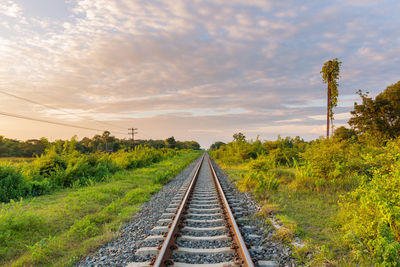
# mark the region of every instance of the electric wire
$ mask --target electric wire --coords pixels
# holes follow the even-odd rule
[[[88,127],[75,125],[67,123],[50,121],[49,120],[34,118],[22,115],[9,113],[0,111],[0,115],[22,119],[23,119],[40,122],[51,124],[64,126],[69,127],[82,129],[94,131],[98,131],[102,132],[105,130],[101,129]],[[111,132],[116,133],[126,135],[126,133],[114,131]]]
[[[78,114],[64,110],[60,108],[55,107],[45,104],[40,103],[36,101],[26,98],[22,97],[0,90],[0,93],[5,95],[19,99],[30,103],[33,104],[39,105],[47,108],[60,111],[64,113],[82,118],[86,120],[91,120],[96,122],[102,124],[109,126],[115,127],[121,129],[125,129],[125,128],[109,123],[90,118],[88,117],[82,116]]]

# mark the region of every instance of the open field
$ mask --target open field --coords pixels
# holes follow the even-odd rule
[[[0,264],[15,266],[40,265],[71,265],[83,255],[109,241],[118,235],[118,230],[144,202],[148,200],[152,194],[158,191],[167,180],[173,177],[198,156],[202,152],[189,150],[180,152],[175,156],[144,168],[135,169],[130,171],[120,171],[109,177],[106,181],[94,184],[90,186],[75,189],[71,188],[58,191],[52,194],[6,204],[2,204],[0,211]]]

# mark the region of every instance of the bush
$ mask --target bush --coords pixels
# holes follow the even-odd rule
[[[54,146],[49,149],[42,156],[38,157],[31,163],[25,163],[1,166],[0,173],[0,202],[5,202],[22,197],[42,195],[48,193],[57,188],[66,188],[70,187],[74,188],[82,186],[91,185],[96,182],[104,181],[111,175],[120,170],[145,167],[149,165],[174,156],[181,152],[170,149],[159,149],[137,146],[135,150],[129,152],[121,151],[111,155],[103,153],[82,154],[72,149],[61,149]],[[172,165],[169,171],[160,173],[154,178],[156,183],[164,184],[170,179],[171,175],[177,172]]]
[[[24,176],[13,166],[7,165],[3,165],[5,166],[0,166],[0,202],[7,202],[12,199],[17,199],[21,197],[29,195],[30,191],[30,187]]]
[[[313,142],[311,144],[305,152],[300,154],[301,161],[294,164],[297,171],[296,181],[294,181],[294,187],[310,190],[321,191],[330,190],[337,191],[344,190],[348,191],[356,188],[359,182],[359,175],[367,173],[369,168],[362,156],[364,152],[360,145],[337,139],[332,138],[330,139],[320,139]]]
[[[250,171],[245,175],[243,175],[241,180],[238,183],[238,188],[242,191],[253,191],[256,198],[261,199],[266,199],[268,196],[268,192],[277,190],[280,184],[279,180],[274,177],[272,177],[265,173],[261,172]]]
[[[368,163],[372,165],[378,162],[379,166],[372,167],[372,177],[368,175],[364,175],[360,186],[343,198],[340,204],[341,209],[340,213],[340,217],[345,235],[344,240],[352,250],[355,258],[364,263],[376,262],[382,266],[399,266],[400,240],[400,139],[388,143],[381,154],[368,154],[366,158]]]
[[[33,163],[41,177],[46,178],[51,176],[56,172],[60,170],[65,170],[67,167],[67,160],[63,157],[56,153],[55,149],[50,149],[47,153],[36,159]]]

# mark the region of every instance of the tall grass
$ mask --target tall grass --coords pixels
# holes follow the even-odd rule
[[[169,157],[145,167],[118,171],[103,182],[84,187],[69,188],[46,195],[29,199],[0,204],[0,265],[13,266],[58,266],[73,265],[79,258],[116,237],[122,224],[130,219],[135,211],[167,182],[200,155],[201,151],[190,151],[183,151],[167,152]]]
[[[31,162],[23,162],[16,164],[12,162],[0,162],[0,202],[6,202],[12,199],[16,200],[22,197],[31,197],[46,194],[58,189],[67,188],[74,188],[91,185],[97,182],[105,181],[113,174],[121,170],[129,170],[144,167],[162,160],[176,155],[181,152],[171,149],[157,149],[138,146],[135,150],[130,152],[120,151],[110,155],[106,153],[83,154],[73,150],[63,150],[59,151],[54,147],[50,148],[46,153],[36,158]]]
[[[327,219],[336,222],[338,231],[335,238],[341,240],[330,244],[331,249],[343,252],[345,246],[350,257],[354,264],[368,265],[375,264],[382,266],[400,266],[400,144],[400,138],[388,141],[385,145],[378,145],[355,139],[343,139],[334,137],[329,139],[322,138],[308,143],[293,140],[289,138],[284,139],[280,138],[276,141],[257,142],[234,141],[211,152],[214,159],[230,168],[240,165],[243,170],[237,183],[240,190],[252,192],[259,201],[270,200],[272,195],[289,194],[304,195],[304,205],[308,200],[310,193],[317,197],[311,201],[323,200],[325,196],[335,199],[341,197],[340,206],[337,202],[331,204],[332,210],[340,210]],[[327,253],[329,246],[320,247],[315,251],[320,251],[320,255],[338,255],[331,251]],[[313,220],[304,210],[304,217]],[[278,189],[283,193],[275,194]],[[321,227],[329,224],[323,223]]]

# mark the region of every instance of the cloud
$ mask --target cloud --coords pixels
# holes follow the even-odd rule
[[[3,1],[3,3],[0,3],[0,14],[13,18],[21,18],[22,16],[22,10],[20,6],[18,4],[11,0],[5,0],[7,1]]]
[[[396,1],[386,1],[377,11],[375,1],[365,1],[334,3],[286,1],[182,1],[135,1],[77,0],[69,2],[68,14],[56,20],[30,14],[29,8],[11,1],[0,5],[0,14],[8,17],[0,25],[0,89],[87,116],[129,126],[133,123],[145,132],[155,132],[152,137],[163,138],[170,135],[201,140],[205,145],[218,139],[229,140],[234,132],[240,130],[254,135],[258,132],[268,138],[279,134],[302,135],[312,138],[324,133],[320,126],[325,109],[326,87],[319,72],[325,60],[337,57],[343,62],[339,87],[339,106],[335,110],[338,124],[346,120],[357,90],[362,89],[375,93],[398,80],[399,40],[398,19],[388,20],[399,5]],[[0,101],[3,110],[62,120],[70,120],[85,124],[84,120],[39,107],[20,103],[3,96]]]

